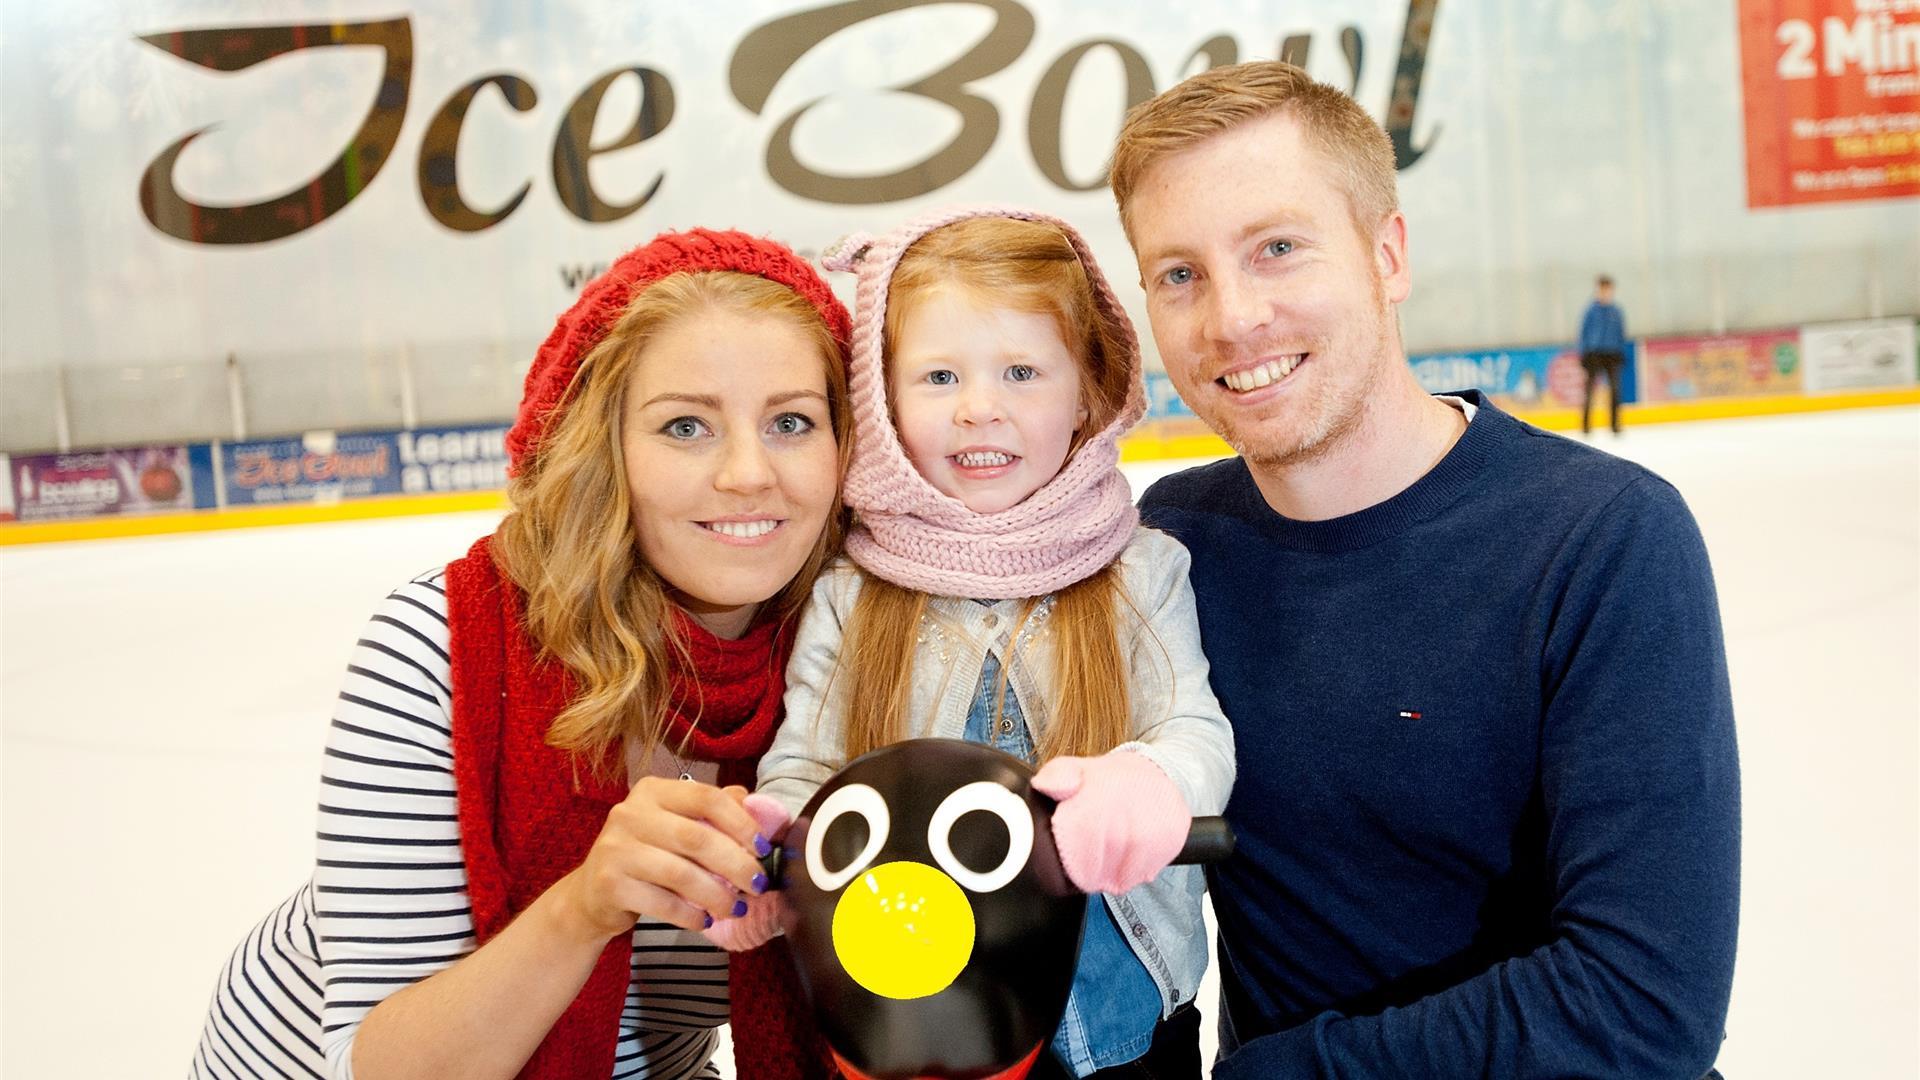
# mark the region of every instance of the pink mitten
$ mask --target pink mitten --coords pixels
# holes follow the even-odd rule
[[[740,952],[759,947],[780,933],[782,911],[786,901],[781,891],[770,891],[760,895],[746,897],[747,911],[743,916],[718,920],[702,933],[706,938],[729,952]],[[770,797],[754,794],[746,797],[743,806],[759,825],[760,834],[776,844],[782,839],[791,819],[782,805]]]
[[[1153,879],[1180,852],[1191,826],[1191,813],[1175,784],[1159,766],[1141,754],[1118,749],[1096,758],[1060,757],[1047,762],[1032,779],[1032,788],[1059,800],[1051,822],[1054,839],[1069,879],[1084,892],[1122,893]]]

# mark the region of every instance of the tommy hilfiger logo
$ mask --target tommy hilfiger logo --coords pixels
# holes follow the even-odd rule
[[[1420,720],[1423,716],[1422,712],[1417,710],[1410,710],[1402,709],[1397,714],[1398,718],[1405,720]]]

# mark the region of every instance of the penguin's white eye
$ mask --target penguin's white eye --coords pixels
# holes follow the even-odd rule
[[[928,843],[935,861],[957,883],[974,893],[988,893],[999,889],[1018,875],[1027,862],[1033,847],[1033,822],[1030,809],[1021,797],[999,783],[980,781],[962,786],[947,797],[934,812],[930,821]],[[952,832],[963,817],[977,811],[991,815],[1005,827],[1006,847],[993,864],[984,869],[976,869],[955,855]]]
[[[884,798],[872,787],[864,784],[848,784],[828,796],[814,816],[808,831],[805,847],[806,868],[815,886],[826,893],[837,890],[868,866],[886,842],[890,827],[890,814]],[[866,841],[856,856],[839,869],[827,870],[822,849],[829,832],[836,821],[848,814],[856,814],[865,822]]]

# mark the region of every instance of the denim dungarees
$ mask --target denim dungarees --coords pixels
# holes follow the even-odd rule
[[[1051,1043],[1052,1052],[1079,1077],[1101,1069],[1135,1060],[1147,1052],[1162,1011],[1161,995],[1151,976],[1121,934],[1102,896],[1088,896],[1088,910],[1070,997],[1063,1020]],[[1032,764],[1036,756],[1030,732],[1010,684],[1004,690],[997,722],[993,700],[1002,680],[999,658],[988,652],[979,686],[967,716],[964,739],[1001,750]]]

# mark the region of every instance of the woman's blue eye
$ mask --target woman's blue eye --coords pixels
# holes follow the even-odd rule
[[[1167,271],[1161,276],[1164,283],[1171,285],[1184,285],[1192,280],[1193,272],[1190,267],[1180,266]]]
[[[1294,246],[1291,240],[1278,239],[1267,242],[1264,246],[1264,253],[1273,256],[1282,256],[1291,252]]]
[[[804,434],[814,429],[816,425],[812,419],[799,413],[785,413],[775,418],[772,424],[772,429],[775,434],[787,436]]]
[[[1016,382],[1023,382],[1036,378],[1038,373],[1031,365],[1017,364],[1008,368],[1007,373],[1008,378]]]
[[[925,377],[927,382],[933,385],[942,386],[952,385],[957,382],[957,377],[953,371],[941,369],[930,372]]]
[[[706,429],[705,423],[693,417],[682,417],[671,420],[661,430],[672,438],[685,440],[699,437]]]

